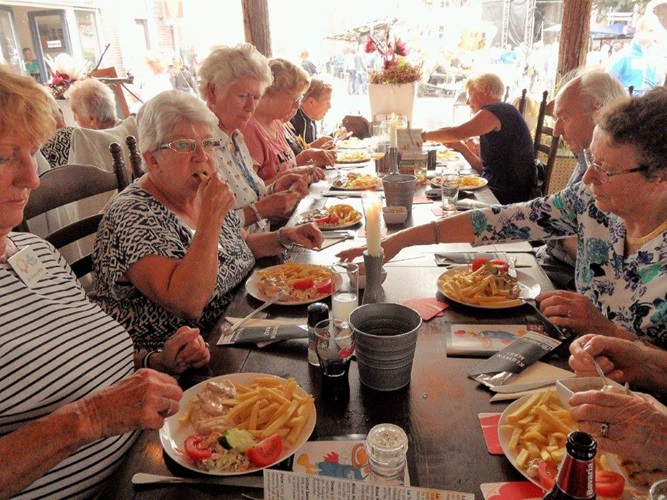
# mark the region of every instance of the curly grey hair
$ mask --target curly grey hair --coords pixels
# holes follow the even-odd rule
[[[65,97],[69,99],[71,107],[80,115],[89,116],[95,116],[99,122],[114,122],[117,118],[115,97],[113,91],[107,86],[95,78],[87,78],[74,82],[65,93]]]

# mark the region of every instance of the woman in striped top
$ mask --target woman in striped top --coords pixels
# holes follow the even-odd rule
[[[167,416],[177,412],[182,393],[173,377],[151,370],[133,370],[142,364],[140,352],[133,357],[132,341],[123,327],[89,301],[68,265],[51,245],[31,234],[10,232],[21,222],[30,191],[40,185],[34,157],[43,142],[55,132],[55,121],[50,115],[45,95],[32,79],[13,74],[10,70],[0,67],[0,233],[0,453],[7,461],[0,469],[0,498],[84,498],[97,496],[141,429],[159,429]],[[208,363],[208,352],[197,330],[182,329],[168,349],[146,361],[178,373],[188,366]],[[175,353],[182,344],[189,355],[178,364]]]

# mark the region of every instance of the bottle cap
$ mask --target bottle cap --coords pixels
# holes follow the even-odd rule
[[[309,305],[307,309],[307,320],[308,326],[313,327],[318,323],[323,320],[328,319],[329,315],[329,309],[327,305],[321,302],[317,302]]]

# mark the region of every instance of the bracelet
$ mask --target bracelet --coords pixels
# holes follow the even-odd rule
[[[247,206],[251,209],[251,210],[255,216],[256,220],[255,222],[258,222],[263,219],[262,218],[257,207],[255,203],[252,203]]]
[[[434,230],[435,236],[435,243],[438,244],[440,243],[440,230],[439,225],[437,221],[431,221],[431,224]]]
[[[282,236],[282,232],[283,228],[281,228],[276,232],[277,238],[276,242],[277,241],[278,245],[284,249],[286,251],[290,251],[293,245],[294,244],[287,244],[283,241]]]
[[[149,358],[154,354],[161,353],[162,351],[163,350],[159,349],[155,351],[151,351],[147,352],[143,359],[141,364],[142,368],[150,368],[149,363]]]

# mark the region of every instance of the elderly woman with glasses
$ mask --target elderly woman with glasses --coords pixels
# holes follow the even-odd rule
[[[279,254],[295,243],[308,248],[318,247],[323,241],[322,233],[313,225],[285,228],[278,231],[246,235],[233,208],[234,197],[228,185],[218,178],[214,151],[220,142],[213,138],[218,127],[218,119],[202,101],[192,95],[174,90],[160,94],[145,104],[138,113],[139,144],[146,173],[111,202],[99,226],[93,257],[98,287],[91,297],[109,314],[126,327],[138,349],[159,350],[174,327],[185,325],[196,326],[207,335],[234,296],[235,289],[253,268],[256,258]]]
[[[638,98],[627,98],[600,113],[588,156],[589,162],[583,180],[554,195],[519,204],[473,211],[396,233],[383,241],[385,259],[390,260],[404,247],[412,245],[457,242],[485,243],[495,241],[547,239],[576,236],[578,245],[575,278],[577,292],[557,291],[544,293],[537,297],[544,314],[556,325],[572,329],[581,334],[590,332],[627,339],[640,339],[667,350],[667,267],[664,262],[667,251],[667,144],[662,133],[667,127],[667,88],[659,87]],[[348,259],[360,253],[359,249],[339,253],[340,258]]]
[[[324,178],[324,174],[317,166],[333,165],[335,161],[335,152],[312,148],[307,149],[295,156],[287,140],[284,126],[295,114],[299,107],[303,94],[309,86],[308,74],[302,69],[285,59],[271,59],[269,64],[273,77],[273,82],[260,100],[252,118],[242,130],[254,163],[254,167],[258,174],[265,182],[270,183],[291,172],[304,172],[313,180],[320,180]]]

